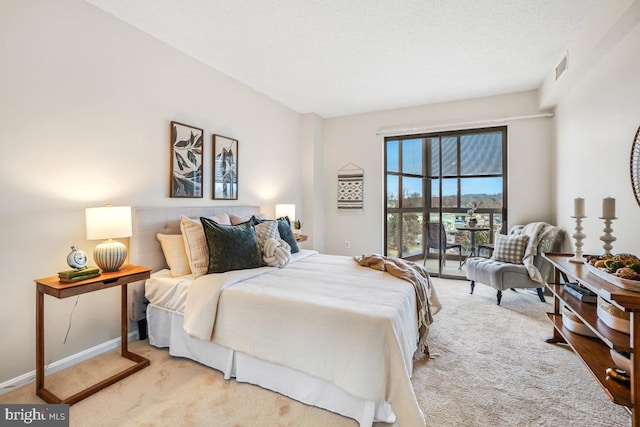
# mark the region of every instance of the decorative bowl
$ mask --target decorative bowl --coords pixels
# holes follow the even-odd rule
[[[629,357],[625,353],[617,351],[618,350],[611,349],[610,352],[611,357],[614,363],[618,368],[623,370],[627,372],[631,372],[631,366]]]
[[[612,329],[628,334],[630,333],[630,313],[623,311],[601,297],[599,296],[597,300],[597,315],[599,319]]]
[[[562,309],[562,321],[565,328],[577,334],[592,337],[597,337],[597,335],[587,326],[565,305]]]
[[[620,288],[636,292],[640,292],[640,281],[621,278],[604,270],[604,269],[595,267],[588,263],[583,264],[586,266],[589,272],[605,280],[611,284]]]

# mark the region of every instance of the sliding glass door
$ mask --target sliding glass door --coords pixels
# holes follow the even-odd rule
[[[464,260],[469,256],[477,256],[480,250],[493,242],[494,233],[501,231],[506,220],[506,127],[385,138],[385,236],[385,254],[425,263],[430,273],[447,277],[464,277]]]

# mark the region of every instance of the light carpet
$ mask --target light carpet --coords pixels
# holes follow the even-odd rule
[[[443,306],[431,328],[430,349],[435,358],[418,363],[413,372],[414,389],[430,426],[629,426],[630,418],[624,409],[611,402],[575,354],[567,346],[547,344],[544,340],[552,335],[552,326],[545,313],[552,310],[551,297],[545,305],[535,295],[522,290],[505,292],[501,306],[496,305],[495,290],[483,285],[476,286],[475,294],[470,296],[468,282],[434,278],[434,284]],[[157,349],[143,341],[131,343],[130,349],[151,359],[151,366],[70,407],[70,426],[357,426],[357,422],[333,413],[303,404],[257,386],[224,380],[221,373],[194,362],[169,356],[167,349]],[[45,386],[55,393],[66,396],[120,369],[128,363],[113,351],[47,377]],[[35,395],[33,383],[0,397],[0,403],[44,403]]]

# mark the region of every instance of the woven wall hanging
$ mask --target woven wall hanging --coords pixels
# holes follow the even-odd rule
[[[345,213],[363,213],[363,194],[364,172],[362,168],[352,163],[349,163],[338,170],[338,197],[337,204],[338,212]]]

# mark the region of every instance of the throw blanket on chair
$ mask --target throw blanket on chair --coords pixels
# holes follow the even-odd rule
[[[538,247],[540,232],[547,223],[541,222],[533,222],[526,225],[520,230],[520,234],[529,236],[527,247],[524,256],[522,260],[531,280],[541,283],[543,282],[540,272],[534,264],[534,258],[537,254],[537,245]]]
[[[360,265],[374,269],[385,271],[394,276],[405,280],[412,284],[415,290],[417,305],[419,339],[417,349],[413,359],[419,360],[430,355],[427,342],[429,327],[433,320],[433,316],[441,309],[441,306],[429,275],[425,268],[415,263],[397,258],[392,258],[374,254],[374,255],[354,257],[354,260]]]
[[[530,278],[534,281],[543,284],[544,280],[540,271],[534,264],[534,258],[541,252],[552,250],[553,243],[555,240],[559,231],[559,228],[545,222],[534,222],[526,225],[519,230],[518,234],[528,235],[529,239],[523,260],[523,263],[526,268]]]

